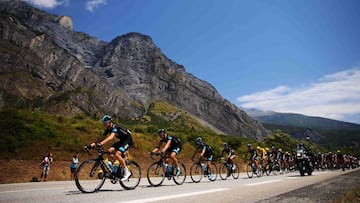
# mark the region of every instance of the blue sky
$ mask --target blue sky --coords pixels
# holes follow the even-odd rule
[[[360,123],[360,1],[356,0],[248,0],[91,0],[26,0],[37,7],[53,14],[71,16],[74,30],[84,32],[101,40],[109,42],[116,37],[131,32],[137,32],[150,36],[166,56],[176,62],[185,66],[186,71],[213,85],[222,96],[238,106],[283,112],[299,113],[312,116],[319,116],[346,121]]]

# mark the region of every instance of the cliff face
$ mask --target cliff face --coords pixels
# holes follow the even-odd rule
[[[186,72],[184,67],[168,59],[154,43],[150,37],[137,33],[130,33],[120,36],[109,42],[100,41],[95,38],[73,30],[71,17],[62,16],[54,16],[33,8],[20,1],[0,1],[0,34],[1,38],[0,53],[1,58],[0,65],[0,106],[8,106],[9,98],[17,97],[29,101],[39,100],[37,107],[53,113],[62,114],[86,113],[91,115],[97,112],[104,112],[113,114],[123,118],[141,117],[151,101],[165,101],[183,110],[213,126],[224,133],[261,139],[267,134],[266,129],[243,111],[223,98],[210,83],[205,82]]]

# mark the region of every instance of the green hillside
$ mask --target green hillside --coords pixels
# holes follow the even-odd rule
[[[280,130],[285,133],[290,135],[296,139],[300,139],[302,137],[308,132],[310,131],[310,135],[311,139],[328,151],[334,151],[340,149],[345,152],[360,155],[360,130],[351,129],[349,130],[342,129],[338,130],[330,129],[321,129],[301,127],[293,126],[279,125],[267,123],[263,123],[264,127],[270,130]],[[316,136],[320,136],[317,139]]]
[[[65,160],[72,156],[75,152],[79,153],[83,152],[83,146],[102,138],[103,127],[99,119],[101,115],[95,115],[91,117],[80,115],[69,117],[53,115],[44,112],[13,109],[2,109],[0,112],[0,127],[1,131],[0,152],[0,159],[7,159],[11,158],[31,160],[49,151],[56,152],[57,160]],[[132,150],[133,156],[143,156],[148,152],[153,149],[159,139],[156,133],[159,128],[165,128],[169,134],[175,135],[181,138],[184,142],[182,156],[187,157],[191,156],[194,150],[194,141],[196,137],[200,136],[215,149],[215,153],[219,155],[221,151],[221,143],[227,142],[236,149],[239,155],[245,153],[247,142],[257,146],[269,147],[274,144],[278,147],[288,151],[292,150],[300,141],[292,138],[288,135],[279,131],[275,131],[265,139],[263,143],[237,136],[217,134],[208,127],[201,124],[188,113],[168,104],[164,102],[154,102],[150,107],[142,118],[127,120],[122,120],[119,118],[115,118],[115,123],[119,123],[130,129],[133,133],[135,144]],[[315,146],[316,150],[321,150],[319,147]]]

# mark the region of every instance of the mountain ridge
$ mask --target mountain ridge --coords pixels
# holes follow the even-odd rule
[[[290,126],[303,127],[320,129],[331,130],[360,130],[360,124],[343,121],[328,118],[317,116],[310,116],[302,114],[292,113],[283,113],[271,111],[263,111],[255,109],[251,109],[241,108],[245,111],[251,116],[257,119],[262,122],[267,123],[279,125]]]
[[[101,41],[84,33],[73,31],[71,17],[52,15],[29,6],[25,3],[20,1],[1,1],[0,6],[1,11],[1,55],[4,60],[0,64],[0,76],[2,80],[0,84],[0,100],[3,107],[15,105],[8,101],[15,100],[22,101],[32,108],[59,114],[69,114],[84,113],[90,115],[97,115],[101,113],[110,113],[122,118],[137,118],[142,116],[148,107],[153,101],[164,100],[175,106],[188,112],[224,133],[239,136],[261,139],[265,137],[268,132],[262,125],[231,103],[222,97],[212,85],[186,72],[185,67],[167,58],[153,42],[151,37],[138,33],[129,33],[116,37],[110,42]],[[33,91],[31,84],[25,82],[29,78],[43,85],[35,98],[23,93]],[[17,87],[8,84],[12,83],[4,75],[9,74],[14,77],[15,72],[23,72],[23,78],[17,78]],[[47,91],[41,91],[44,87]]]

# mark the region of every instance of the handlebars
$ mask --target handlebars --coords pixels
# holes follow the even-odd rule
[[[166,157],[164,153],[157,152],[157,153],[150,152],[148,153],[151,159],[155,160],[155,157],[160,156],[162,160],[164,158],[169,158],[167,155]]]
[[[95,149],[97,149],[98,153],[103,154],[108,153],[110,152],[106,152],[103,147],[103,146],[97,143],[95,146],[88,145],[84,146],[84,148],[87,152],[87,154],[90,154],[90,150]]]

